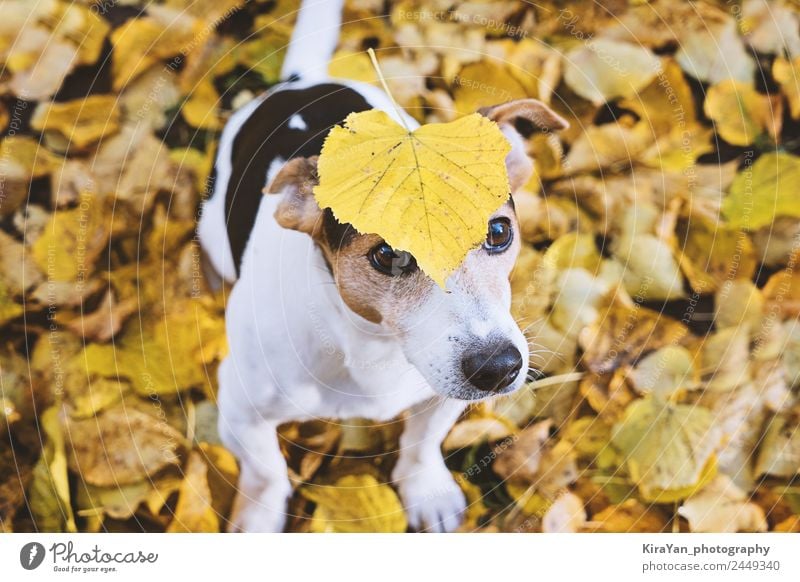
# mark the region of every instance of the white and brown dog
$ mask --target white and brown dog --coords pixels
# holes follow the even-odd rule
[[[385,421],[410,408],[393,477],[413,529],[450,532],[460,524],[466,500],[444,464],[439,445],[468,402],[514,391],[525,382],[529,351],[526,339],[510,314],[509,276],[521,245],[512,199],[490,217],[485,244],[471,252],[443,289],[417,268],[413,255],[390,248],[378,235],[360,233],[336,220],[329,209],[321,210],[313,196],[317,155],[329,130],[352,112],[378,108],[416,128],[413,118],[396,112],[387,96],[374,86],[325,78],[325,70],[338,38],[343,0],[304,1],[284,67],[284,78],[291,79],[234,113],[221,135],[213,193],[204,205],[199,231],[204,250],[218,274],[235,284],[229,298],[226,316],[230,353],[219,369],[220,433],[224,443],[241,461],[241,478],[231,529],[239,531],[282,531],[291,487],[275,430],[278,425],[292,419],[362,417]],[[521,122],[547,132],[567,127],[566,122],[540,102],[528,99],[491,107],[482,112],[498,123],[513,147],[506,161],[512,190],[528,181],[533,167],[515,125]],[[272,195],[261,194],[266,184]]]

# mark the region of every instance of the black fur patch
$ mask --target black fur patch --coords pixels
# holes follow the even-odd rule
[[[358,234],[355,228],[349,223],[342,223],[337,220],[330,208],[326,208],[323,212],[322,225],[324,234],[329,246],[333,250],[341,249],[349,245]]]

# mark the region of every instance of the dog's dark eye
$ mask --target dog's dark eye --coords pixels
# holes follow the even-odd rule
[[[498,218],[490,221],[488,227],[488,233],[484,244],[484,248],[491,253],[500,253],[506,250],[510,245],[513,240],[513,230],[509,218]]]
[[[412,255],[405,251],[396,251],[390,246],[384,242],[373,247],[369,253],[369,258],[373,267],[377,270],[385,274],[392,276],[397,276],[404,273],[409,273],[417,268],[416,261]]]

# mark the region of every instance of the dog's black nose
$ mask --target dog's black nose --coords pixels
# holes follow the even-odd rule
[[[514,381],[522,368],[522,357],[518,349],[509,341],[493,343],[477,351],[469,353],[463,357],[461,365],[463,374],[475,388],[485,392],[493,392],[501,390],[506,387]]]

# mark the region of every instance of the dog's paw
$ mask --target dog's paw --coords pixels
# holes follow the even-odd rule
[[[462,523],[466,505],[465,497],[444,464],[438,465],[415,464],[405,467],[399,463],[393,474],[393,479],[399,491],[409,524],[414,530],[430,532],[452,532]]]
[[[241,492],[237,497],[228,531],[234,533],[278,533],[283,532],[286,520],[287,497],[282,490],[278,491],[267,489],[256,499],[249,499]]]

